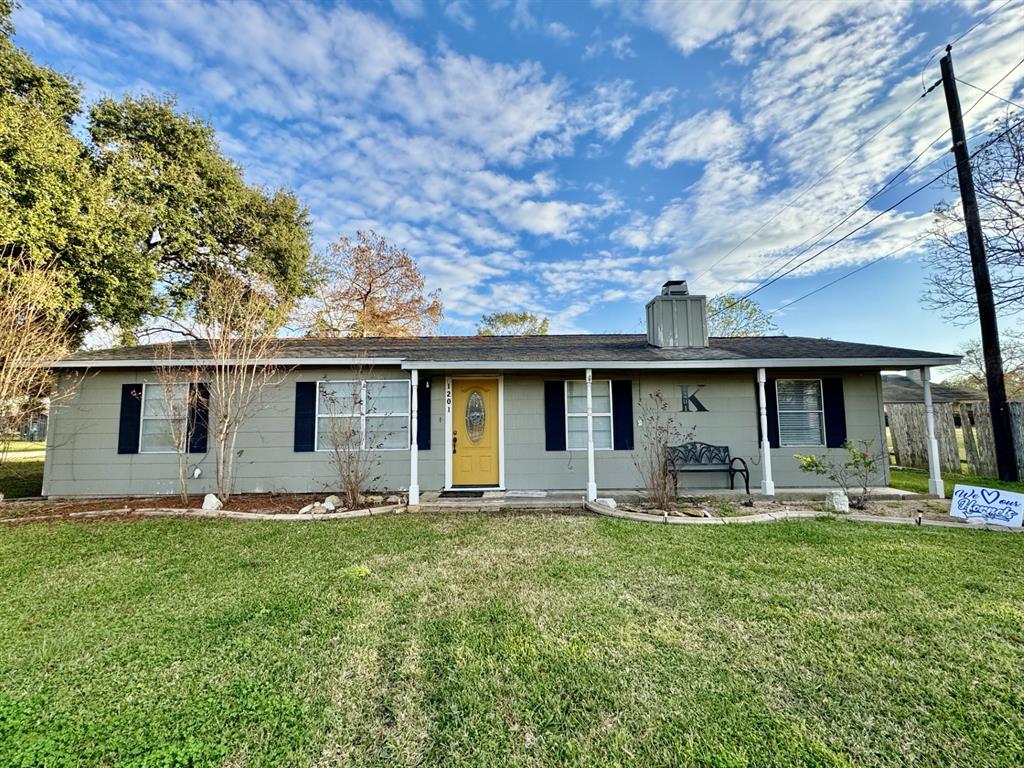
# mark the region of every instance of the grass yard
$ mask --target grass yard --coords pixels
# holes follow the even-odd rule
[[[1003,533],[820,522],[691,528],[658,526],[579,516],[394,515],[337,523],[250,523],[174,520],[19,525],[0,529],[0,766],[401,766],[405,765],[634,766],[1014,766],[1024,754],[1024,537]]]
[[[13,440],[8,445],[7,449],[8,453],[33,452],[45,451],[45,441],[31,441]]]
[[[989,478],[985,478],[964,474],[942,474],[947,498],[951,497],[955,484],[965,484],[1024,493],[1024,482],[1007,482]],[[928,494],[928,475],[926,471],[909,469],[894,469],[890,468],[890,486],[903,490]]]
[[[7,456],[7,460],[0,464],[0,492],[7,498],[21,498],[41,495],[44,462],[42,458],[21,459],[16,452]]]

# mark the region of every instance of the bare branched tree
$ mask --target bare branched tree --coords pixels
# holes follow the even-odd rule
[[[1019,332],[1005,332],[1001,333],[1000,343],[1003,363],[1005,385],[1008,399],[1013,400],[1024,400],[1024,336]],[[984,355],[980,340],[975,339],[961,346],[962,362],[953,369],[955,373],[945,379],[943,383],[950,385],[976,389],[984,392],[987,388]]]
[[[435,334],[443,314],[439,290],[426,294],[424,279],[412,257],[374,232],[359,231],[354,241],[346,237],[340,238],[318,262],[318,287],[301,314],[300,323],[308,335],[326,336],[389,337],[405,337]]]
[[[692,433],[683,434],[679,424],[661,390],[655,390],[642,399],[639,405],[638,423],[639,432],[633,459],[647,495],[647,500],[658,509],[672,510],[676,503],[676,484],[668,464],[668,447],[692,439]]]
[[[189,499],[188,482],[191,472],[189,447],[197,430],[205,430],[209,426],[203,421],[209,405],[202,376],[202,369],[194,364],[180,365],[174,355],[174,346],[169,343],[162,347],[154,371],[161,391],[169,442],[176,447],[177,471],[180,498],[186,505]]]
[[[61,275],[56,271],[30,262],[18,246],[0,246],[0,371],[0,464],[5,460],[10,441],[24,421],[43,411],[56,396],[51,365],[67,351],[69,336],[61,320],[60,289]],[[70,387],[62,390],[70,394]]]
[[[321,400],[320,413],[329,415],[321,420],[327,428],[327,438],[331,451],[331,462],[336,471],[341,494],[348,509],[358,507],[364,497],[381,478],[379,471],[381,460],[378,450],[387,436],[364,428],[364,414],[374,414],[374,396],[371,388],[366,385],[370,369],[363,366],[356,366],[351,371],[351,381],[328,383],[319,386],[318,396]]]
[[[265,389],[278,385],[285,372],[277,363],[281,341],[276,336],[284,320],[283,312],[271,288],[265,285],[255,285],[236,275],[220,274],[206,281],[202,305],[194,321],[189,326],[179,325],[175,330],[188,338],[187,353],[193,360],[201,361],[198,375],[206,385],[208,394],[208,436],[215,458],[217,492],[222,501],[227,501],[234,489],[238,434],[241,428],[258,409]]]
[[[1003,317],[1024,312],[1024,119],[1024,112],[1001,117],[992,129],[990,143],[972,159],[973,173],[994,297],[998,311]],[[977,321],[977,310],[973,274],[961,204],[958,197],[955,202],[941,204],[935,208],[931,237],[931,247],[924,260],[931,272],[923,299],[927,306],[937,309],[951,321],[965,325]],[[956,174],[949,174],[946,178],[951,189],[957,189]]]

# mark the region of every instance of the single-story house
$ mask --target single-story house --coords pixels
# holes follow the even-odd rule
[[[816,486],[828,481],[801,472],[793,455],[838,451],[846,440],[865,440],[886,451],[881,370],[921,369],[926,393],[929,367],[958,363],[955,355],[815,338],[774,337],[708,338],[706,297],[689,294],[685,281],[670,281],[647,305],[645,334],[556,335],[523,337],[299,338],[283,340],[275,363],[288,372],[263,393],[261,403],[238,435],[237,492],[319,492],[337,487],[331,441],[339,422],[350,428],[359,448],[376,454],[380,490],[406,491],[414,503],[422,490],[469,489],[528,490],[579,490],[589,496],[642,486],[635,459],[645,434],[642,414],[653,392],[661,395],[672,418],[697,441],[724,447],[749,465],[752,485],[769,496],[778,487]],[[170,494],[177,492],[177,451],[188,451],[194,493],[214,491],[212,446],[203,430],[181,446],[172,442],[153,361],[168,365],[165,347],[138,346],[75,353],[55,366],[76,379],[74,394],[51,411],[43,490],[49,496]],[[683,487],[718,488],[729,485],[728,473],[706,472],[683,475]],[[202,361],[194,345],[175,345],[172,362],[193,368]],[[875,482],[886,484],[888,469],[884,461]],[[935,462],[933,488],[942,491]],[[338,404],[359,401],[356,410]]]

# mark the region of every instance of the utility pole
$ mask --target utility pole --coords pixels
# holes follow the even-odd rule
[[[957,173],[975,285],[995,448],[999,479],[1009,481],[1018,480],[1018,473],[1009,410],[1007,401],[996,313],[970,159],[951,56],[951,46],[946,46],[946,56],[939,59],[953,142],[953,150],[957,165]]]

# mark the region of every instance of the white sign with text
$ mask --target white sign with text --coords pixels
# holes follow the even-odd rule
[[[957,484],[954,490],[951,501],[950,515],[968,521],[1016,527],[1024,526],[1024,494],[1000,490]]]

